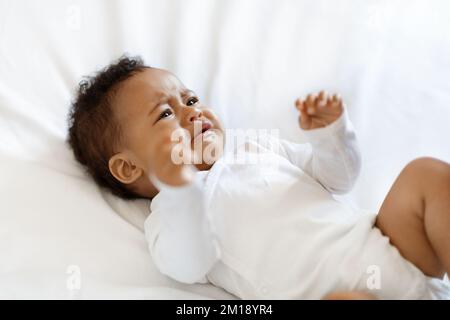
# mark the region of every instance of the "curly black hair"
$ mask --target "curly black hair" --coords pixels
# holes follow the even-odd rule
[[[68,142],[72,149],[76,160],[81,163],[99,186],[109,189],[114,194],[124,199],[134,199],[141,197],[128,188],[114,177],[110,172],[108,162],[114,151],[115,146],[120,142],[121,129],[113,114],[111,103],[118,85],[135,74],[149,67],[145,65],[141,57],[130,57],[124,55],[92,76],[87,76],[80,82],[76,96],[69,113],[69,123]]]

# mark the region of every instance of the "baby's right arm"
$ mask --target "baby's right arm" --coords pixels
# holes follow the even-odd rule
[[[174,161],[174,152],[182,150],[183,154],[190,154],[190,139],[183,135],[183,131],[179,131],[177,136],[182,140],[172,141],[173,130],[178,128],[167,128],[168,133],[159,135],[160,139],[152,139],[154,155],[150,164],[149,177],[154,185],[159,189],[159,193],[153,199],[151,205],[151,213],[145,223],[145,234],[153,261],[160,272],[178,281],[185,283],[203,282],[206,274],[217,260],[219,255],[209,220],[206,214],[204,193],[201,179],[196,173],[196,169],[191,165]]]
[[[196,178],[192,183],[179,187],[164,186],[160,192],[152,201],[152,212],[145,223],[145,233],[153,260],[160,272],[180,282],[189,283],[204,282],[206,275],[218,259],[220,254],[210,221],[205,210],[205,195],[200,180]]]

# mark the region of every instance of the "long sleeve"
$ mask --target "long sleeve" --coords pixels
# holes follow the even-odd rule
[[[152,258],[160,272],[180,282],[187,283],[205,282],[205,276],[219,258],[220,252],[209,220],[205,210],[205,197],[201,183],[197,178],[194,183],[187,186],[177,188],[165,187],[160,192],[152,201],[151,212],[145,223],[145,233]]]
[[[280,152],[284,154],[292,163],[299,167],[315,179],[329,191],[335,194],[343,194],[351,190],[359,174],[361,166],[361,157],[357,142],[356,136],[345,109],[343,114],[333,123],[323,128],[308,130],[301,130],[308,140],[309,144],[296,144],[284,140],[280,140]]]

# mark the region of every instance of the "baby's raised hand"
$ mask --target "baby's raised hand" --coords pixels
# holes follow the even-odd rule
[[[297,99],[295,103],[296,107],[300,112],[300,118],[299,120],[300,126],[303,130],[307,130],[324,127],[332,123],[341,116],[344,108],[342,100],[336,93],[332,96],[323,91],[322,91],[317,95],[309,94],[304,101],[302,98]]]

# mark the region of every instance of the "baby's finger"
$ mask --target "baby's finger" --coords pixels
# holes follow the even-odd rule
[[[328,96],[326,102],[326,106],[330,108],[333,106],[333,96]]]
[[[327,96],[326,92],[322,90],[322,92],[321,90],[318,97],[318,101],[321,101],[326,100]]]
[[[343,106],[343,104],[341,96],[337,94],[336,93],[333,97],[333,107],[338,108],[342,108]]]
[[[314,114],[316,110],[315,105],[316,96],[314,95],[309,94],[307,97],[306,102],[306,110],[309,115],[310,115]]]
[[[302,129],[309,129],[311,121],[311,117],[309,117],[309,116],[305,111],[301,111],[300,117],[299,119],[300,125]]]
[[[321,91],[319,94],[318,98],[316,102],[316,106],[319,108],[325,107],[327,104],[327,93],[325,91]]]
[[[339,102],[340,98],[339,94],[334,94],[333,97],[333,103],[337,104]]]
[[[296,107],[299,111],[301,111],[305,109],[305,107],[303,99],[299,98],[298,98],[295,103]]]

